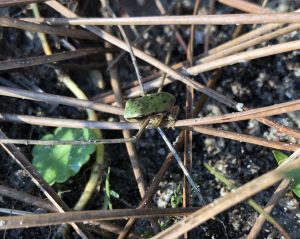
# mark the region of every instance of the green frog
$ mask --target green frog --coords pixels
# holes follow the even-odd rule
[[[125,120],[129,122],[138,122],[142,124],[145,120],[149,120],[149,126],[153,128],[158,127],[164,120],[167,127],[172,127],[173,129],[179,109],[179,107],[175,105],[176,99],[173,95],[166,92],[160,92],[158,93],[152,93],[145,96],[132,99],[129,99],[126,103],[125,107],[124,116]]]

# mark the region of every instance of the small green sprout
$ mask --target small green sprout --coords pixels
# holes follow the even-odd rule
[[[76,175],[84,164],[88,162],[92,153],[96,150],[96,145],[57,145],[49,146],[37,145],[33,147],[32,153],[33,157],[32,163],[37,170],[50,185],[57,183],[61,183],[66,181],[72,176]],[[71,140],[92,140],[98,138],[93,130],[84,128],[83,129],[57,128],[54,132],[54,134],[47,134],[41,139],[46,140],[58,140],[62,141]]]

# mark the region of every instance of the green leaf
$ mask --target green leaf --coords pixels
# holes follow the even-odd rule
[[[119,199],[120,197],[120,196],[116,191],[112,190],[110,190],[110,195],[115,198]]]
[[[285,154],[279,151],[275,150],[271,152],[273,153],[273,155],[276,160],[278,164],[279,165],[284,162],[286,158],[287,158],[289,157]]]
[[[299,179],[296,183],[296,181],[294,181],[292,186],[292,190],[296,195],[299,199],[300,197],[300,183]]]
[[[291,186],[293,192],[295,193],[298,198],[300,198],[300,169],[298,168],[287,173],[286,176],[293,179],[294,180]],[[289,156],[279,151],[275,150],[276,151],[272,151],[273,155],[276,160],[278,164],[279,165],[283,163],[288,157]]]
[[[61,183],[66,181],[72,176],[78,173],[82,166],[89,161],[91,155],[96,149],[96,145],[57,145],[49,146],[37,145],[33,147],[32,154],[33,158],[32,162],[37,170],[50,185],[52,185],[57,182],[57,183]],[[54,134],[47,134],[41,139],[46,140],[59,140],[63,141],[70,140],[92,140],[98,138],[93,130],[84,128],[83,129],[57,128],[54,132]]]

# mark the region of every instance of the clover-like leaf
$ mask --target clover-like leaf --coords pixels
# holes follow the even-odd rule
[[[33,147],[32,153],[33,157],[32,163],[37,170],[50,185],[52,185],[57,182],[60,183],[64,182],[74,175],[78,173],[82,166],[89,161],[91,155],[96,149],[96,145],[57,145],[49,146],[37,145]],[[91,140],[96,139],[96,135],[94,131],[90,129],[57,128],[54,132],[54,134],[47,134],[41,139],[46,140],[58,140],[62,141],[71,140]]]

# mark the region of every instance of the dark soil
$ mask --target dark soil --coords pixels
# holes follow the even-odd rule
[[[300,53],[295,51],[225,67],[216,90],[232,99],[254,108],[299,99],[300,90]],[[239,185],[243,184],[275,168],[277,164],[272,155],[272,149],[216,137],[194,134],[193,141],[193,175],[206,199],[210,202],[228,192],[224,185],[216,180],[204,167],[203,162],[208,163]],[[113,208],[135,207],[139,204],[140,198],[125,145],[105,145],[106,170],[111,167],[111,188],[119,194],[120,199],[112,199]],[[217,216],[225,225],[226,231],[221,223],[211,220],[190,232],[191,238],[246,238],[257,217],[257,213],[245,203],[241,203]],[[47,65],[38,66],[0,72],[0,85],[5,85],[4,78],[16,87],[24,88],[23,83],[28,81],[48,93],[69,96],[73,96],[63,84],[57,81],[52,66]],[[5,97],[1,97],[0,104],[1,112],[9,113],[78,119],[86,119],[85,110],[71,107],[36,102]],[[38,38],[36,34],[10,28],[0,28],[0,59],[19,58],[44,54]],[[155,130],[148,130],[143,135],[140,141],[135,144],[145,179],[149,186],[169,151]],[[83,90],[91,98],[111,89],[108,72],[104,69],[89,67],[85,69],[68,68],[66,64],[64,69]],[[4,151],[0,149],[0,180],[1,184],[38,196],[45,198],[26,174]],[[300,238],[300,219],[299,200],[290,190],[274,208],[272,215],[287,231],[294,238]],[[218,125],[219,128],[234,131],[239,130],[244,133],[272,140],[278,140],[290,143],[299,143],[299,140],[283,135],[255,121],[246,121],[235,124]],[[167,42],[175,40],[168,26],[158,26],[149,32],[147,40],[141,48],[163,62],[168,51]],[[74,177],[64,184],[54,185],[55,190],[62,193],[63,199],[71,208],[77,200],[88,178],[92,162],[90,162]],[[170,197],[182,182],[182,173],[175,162],[165,177],[157,194],[153,199],[153,205],[170,207]],[[18,138],[39,139],[46,133],[53,132],[53,128],[1,122],[1,128],[9,138]],[[1,238],[52,238],[57,227],[41,227],[43,228],[22,229],[0,232]],[[160,15],[153,1],[147,1],[143,7],[133,1],[120,1],[131,16],[147,15]],[[136,79],[130,59],[127,55],[119,62],[118,67],[122,86],[126,86],[132,81]],[[212,28],[211,41],[211,48],[229,39],[236,26],[217,26]],[[185,94],[186,90],[183,84],[177,82],[165,87],[164,90],[175,95],[180,109],[179,119],[184,118]],[[78,14],[82,16],[101,16],[98,1],[80,1]],[[35,212],[37,208],[3,196],[0,200],[0,207]],[[270,1],[267,6],[276,11],[293,11],[300,7],[299,1]],[[299,112],[272,117],[277,121],[291,128],[300,128]],[[198,117],[225,113],[224,106],[213,100],[208,100]],[[23,7],[0,9],[1,16],[22,17],[32,17],[31,11]],[[94,63],[105,63],[105,56],[92,56],[62,63],[73,63],[79,66]],[[102,209],[104,194],[102,184],[101,189],[95,193],[86,209]],[[105,84],[105,89],[99,89],[93,84],[89,74],[89,70],[98,70],[102,73]],[[258,238],[281,238],[276,229],[266,222]],[[275,190],[277,185],[254,196],[255,201],[261,205],[265,205]],[[187,59],[184,52],[179,45],[175,42],[170,65]],[[196,29],[197,42],[194,55],[203,54],[203,32],[204,28],[201,26]],[[299,32],[294,32],[260,46],[299,39]],[[99,42],[66,39],[76,47],[99,46]],[[152,232],[147,221],[139,220],[136,224],[135,230],[139,233]],[[193,0],[188,0],[178,10],[178,14],[192,14]],[[144,78],[156,70],[139,60],[140,69]],[[56,47],[63,37],[47,36],[54,51],[62,51]],[[104,130],[103,134],[105,138],[122,138],[121,132]],[[217,13],[236,13],[238,12],[217,3],[216,8]],[[58,16],[54,12],[42,4],[41,12],[44,17]],[[31,146],[19,146],[20,150],[31,160]],[[178,28],[187,43],[189,36],[189,27]],[[179,131],[170,129],[167,133],[171,141],[175,141]],[[103,120],[119,120],[116,116],[101,114]],[[192,202],[194,207],[200,205],[197,199],[193,194]],[[251,30],[251,26],[244,26],[243,33]],[[116,5],[115,12],[120,13],[120,4]],[[133,40],[133,33],[128,29],[128,36]],[[200,93],[195,91],[195,100],[199,99]],[[203,74],[205,78],[210,78],[211,72]],[[203,2],[203,11],[207,11],[207,5]],[[205,83],[202,77],[196,77],[201,83]],[[74,232],[69,238],[79,238]],[[144,27],[137,27],[141,33]],[[170,5],[171,1],[161,1]],[[104,237],[95,235],[98,239]],[[124,221],[117,224],[124,225]]]

